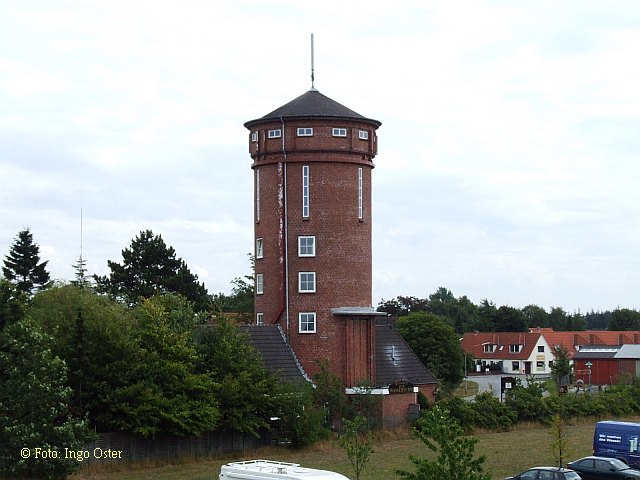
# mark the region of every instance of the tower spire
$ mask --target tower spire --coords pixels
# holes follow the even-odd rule
[[[314,35],[315,34],[311,33],[311,90],[315,90],[314,83]]]

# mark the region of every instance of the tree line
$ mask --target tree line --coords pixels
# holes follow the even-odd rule
[[[370,406],[363,400],[347,401],[343,384],[323,364],[314,379],[315,384],[286,382],[268,371],[246,335],[238,328],[237,315],[229,316],[228,311],[248,309],[253,293],[250,278],[234,279],[232,295],[210,295],[187,266],[161,238],[150,231],[142,231],[122,253],[122,262],[109,261],[110,275],[88,277],[83,258],[78,258],[74,280],[52,282],[29,230],[20,231],[4,261],[3,276],[0,280],[0,477],[63,479],[81,464],[60,454],[64,449],[77,450],[92,440],[96,432],[118,431],[146,437],[198,435],[205,432],[234,432],[255,437],[271,435],[300,448],[328,435],[337,419],[350,418]],[[58,458],[34,456],[36,447],[58,452]],[[32,455],[28,459],[19,455],[24,448]]]
[[[597,312],[591,311],[585,314],[578,312],[568,313],[561,307],[552,307],[549,312],[544,308],[534,304],[519,308],[504,305],[499,307],[486,299],[475,305],[467,296],[455,297],[449,289],[441,287],[424,299],[411,296],[399,296],[391,300],[381,300],[376,310],[400,317],[417,312],[431,313],[445,319],[458,334],[475,331],[488,332],[524,332],[531,328],[552,328],[557,331],[604,330],[618,331],[623,330],[640,330],[640,312],[627,308],[618,308],[612,311]]]

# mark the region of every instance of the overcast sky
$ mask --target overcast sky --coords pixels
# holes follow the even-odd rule
[[[245,122],[267,114],[310,89],[310,33],[315,35],[315,88],[364,116],[382,121],[373,180],[373,303],[400,295],[426,297],[441,285],[478,303],[486,298],[498,305],[564,307],[568,312],[640,307],[640,3],[636,1],[408,1],[290,0],[58,1],[0,0],[0,254],[3,259],[20,229],[29,227],[53,278],[71,280],[80,251],[82,210],[83,252],[89,273],[108,274],[107,260],[122,261],[121,252],[141,230],[151,229],[173,247],[212,293],[231,291],[231,279],[251,273],[247,254],[253,250],[252,173]]]

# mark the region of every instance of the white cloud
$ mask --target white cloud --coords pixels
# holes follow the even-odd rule
[[[180,2],[111,2],[1,3],[3,30],[0,34],[0,176],[8,181],[0,196],[0,252],[6,252],[19,229],[30,225],[55,278],[70,278],[79,250],[79,210],[85,213],[85,245],[89,271],[105,274],[107,259],[120,260],[120,252],[142,228],[160,233],[215,292],[230,289],[229,281],[248,272],[247,252],[252,248],[252,177],[243,122],[265,115],[310,87],[310,33],[315,33],[315,85],[323,93],[364,115],[381,120],[379,153],[374,174],[374,301],[399,295],[426,296],[442,285],[478,301],[483,298],[518,306],[534,303],[582,310],[640,306],[633,293],[637,284],[640,199],[637,189],[640,113],[636,46],[640,40],[640,7],[631,2],[537,2],[525,5],[488,0],[430,3],[408,0],[373,5],[332,0],[317,4],[290,1],[190,1]]]

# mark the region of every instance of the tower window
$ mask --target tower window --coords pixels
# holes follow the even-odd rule
[[[309,166],[306,165],[302,167],[302,218],[309,218]]]
[[[258,140],[258,133],[259,132],[255,131],[251,133],[251,141],[253,142],[257,142]]]
[[[264,325],[264,313],[256,313],[256,325]]]
[[[307,127],[301,127],[297,129],[297,136],[313,136],[313,128]]]
[[[315,236],[298,236],[298,255],[301,257],[311,257],[315,256]]]
[[[363,168],[359,166],[358,171],[358,219],[361,220],[363,219]]]
[[[299,293],[316,293],[316,272],[299,272]]]
[[[256,241],[256,250],[255,254],[257,260],[263,258],[264,243],[263,238],[257,238]]]
[[[256,277],[255,284],[256,294],[263,294],[264,292],[264,280],[263,275],[262,273],[258,273],[257,275],[256,273]]]
[[[299,315],[299,333],[316,333],[316,312],[300,312]]]
[[[346,137],[347,135],[347,129],[345,128],[333,128],[332,131],[332,135],[335,137]]]
[[[369,136],[369,132],[365,130],[359,130],[359,139],[364,140],[368,140]]]
[[[268,133],[268,138],[280,138],[282,134],[281,129],[275,129],[273,130],[269,130]]]
[[[257,168],[255,171],[255,186],[256,190],[255,201],[256,222],[257,224],[260,220],[260,172]]]

